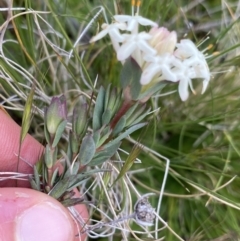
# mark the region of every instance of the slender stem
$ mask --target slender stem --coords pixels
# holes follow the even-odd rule
[[[133,214],[119,218],[119,219],[104,223],[103,222],[86,228],[83,232],[83,233],[91,231],[95,229],[98,229],[102,227],[103,226],[111,225],[124,221],[128,219],[134,218],[136,214],[134,212]]]

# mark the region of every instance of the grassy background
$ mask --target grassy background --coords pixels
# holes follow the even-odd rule
[[[178,40],[186,36],[199,44],[201,50],[211,46],[206,52],[212,76],[210,85],[204,95],[200,95],[201,83],[194,83],[198,94],[190,96],[187,102],[181,102],[177,93],[163,97],[154,97],[148,104],[154,109],[161,107],[160,111],[149,117],[149,124],[145,131],[136,133],[131,137],[136,140],[140,139],[142,144],[169,158],[171,162],[170,169],[160,214],[173,230],[185,240],[194,241],[200,240],[229,241],[240,239],[240,209],[239,174],[240,170],[239,97],[239,39],[240,33],[238,17],[240,4],[237,0],[223,2],[218,0],[193,1],[143,0],[141,8],[141,14],[178,33]],[[33,82],[37,83],[35,103],[36,107],[30,130],[31,134],[44,143],[42,110],[49,102],[52,95],[66,94],[70,112],[81,93],[91,94],[90,88],[98,74],[96,89],[101,85],[106,86],[110,83],[119,87],[119,73],[122,65],[118,61],[107,37],[91,46],[87,42],[98,30],[99,26],[105,21],[102,13],[98,16],[74,51],[74,58],[67,64],[64,51],[70,51],[79,34],[97,13],[96,7],[101,5],[105,7],[108,20],[116,13],[131,14],[131,5],[129,0],[109,1],[68,0],[44,1],[19,0],[14,2],[14,6],[30,8],[36,11],[45,11],[37,16],[31,13],[19,15],[24,11],[14,11],[14,22],[10,22],[1,43],[3,50],[0,60],[1,77],[0,82],[2,88],[0,89],[1,99],[7,99],[4,104],[16,121],[20,123],[26,99]],[[150,192],[159,193],[165,168],[164,161],[149,153],[142,151],[139,157],[143,163],[133,165],[129,175],[135,186],[142,194]],[[165,229],[158,234],[169,241],[177,240],[169,230]],[[131,151],[133,144],[128,139],[121,145],[124,150]],[[0,15],[0,24],[6,23],[6,11]],[[114,240],[121,240],[121,233],[116,231]],[[153,206],[157,206],[157,198],[150,198]],[[176,86],[171,86],[163,92],[176,89]],[[84,84],[82,73],[88,84]],[[80,59],[84,49],[85,57]],[[130,234],[129,240],[136,240]],[[150,239],[142,235],[143,240]],[[61,146],[64,150],[64,141]]]

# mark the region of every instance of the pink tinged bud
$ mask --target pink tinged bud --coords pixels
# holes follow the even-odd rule
[[[149,34],[152,35],[152,39],[150,41],[150,45],[154,48],[156,49],[158,54],[170,53],[174,53],[173,52],[176,46],[177,40],[177,35],[175,31],[169,32],[166,28],[162,27],[158,28],[157,27],[153,27],[150,31]]]
[[[67,112],[66,103],[66,99],[64,95],[63,95],[59,97],[53,97],[49,106],[46,110],[45,112],[45,116],[47,129],[50,134],[55,134],[60,124],[67,119]]]

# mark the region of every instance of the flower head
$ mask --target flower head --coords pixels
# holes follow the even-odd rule
[[[120,48],[118,49],[117,53],[117,57],[119,61],[123,61],[127,59],[130,55],[132,55],[135,50],[140,50],[145,53],[147,54],[147,53],[152,55],[156,54],[156,50],[151,47],[148,43],[148,39],[149,41],[151,39],[151,35],[150,35],[145,32],[141,32],[137,34],[124,34],[124,41]]]
[[[174,54],[182,63],[182,65],[179,69],[179,66],[173,70],[176,74],[180,82],[179,85],[179,93],[182,100],[185,101],[188,97],[188,85],[190,85],[191,90],[194,92],[192,85],[192,79],[203,79],[203,83],[202,94],[204,93],[207,87],[210,80],[210,74],[208,66],[205,58],[202,52],[200,52],[191,40],[187,39],[183,40],[182,39],[178,45],[177,43],[177,48]]]
[[[94,42],[102,38],[108,34],[109,34],[111,40],[114,48],[116,52],[119,48],[119,44],[121,41],[122,43],[124,39],[123,37],[120,33],[119,30],[125,30],[126,28],[126,24],[122,23],[114,22],[116,23],[109,24],[105,24],[107,23],[102,24],[102,28],[103,30],[101,31],[89,41],[91,42],[89,43]]]
[[[53,97],[49,106],[46,110],[45,113],[46,125],[47,129],[50,134],[55,134],[60,124],[67,119],[67,112],[66,103],[66,99],[64,95],[63,95],[59,97]]]

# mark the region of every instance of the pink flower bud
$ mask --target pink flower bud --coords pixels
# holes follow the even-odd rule
[[[45,114],[46,123],[47,129],[50,134],[56,134],[57,129],[60,124],[67,119],[67,112],[66,103],[66,99],[64,95],[63,95],[59,97],[53,97],[51,101],[50,106],[46,109]]]
[[[175,31],[169,32],[168,29],[167,29],[163,27],[157,28],[159,27],[152,27],[149,33],[151,36],[152,34],[152,38],[149,42],[152,47],[158,51],[156,52],[160,55],[163,54],[168,53],[172,54],[176,46],[177,40],[177,36]]]

